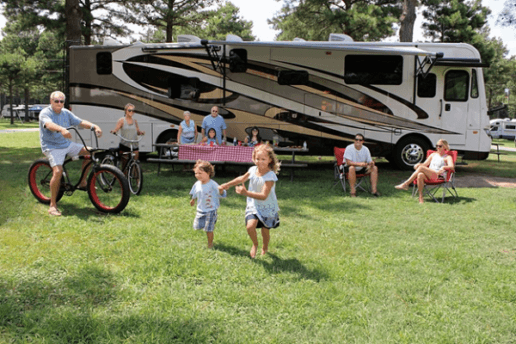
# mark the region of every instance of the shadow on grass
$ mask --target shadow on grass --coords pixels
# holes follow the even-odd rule
[[[272,274],[286,272],[296,274],[299,279],[309,279],[318,282],[322,279],[326,279],[328,277],[326,273],[316,270],[317,269],[311,270],[305,267],[299,260],[294,258],[284,259],[270,252],[264,257],[260,257],[252,260],[254,263],[262,265],[266,271]],[[223,244],[216,244],[215,249],[232,255],[251,259],[248,251]],[[272,257],[272,262],[267,261],[267,257]]]
[[[69,217],[73,216],[84,221],[87,221],[93,218],[93,220],[100,218],[106,218],[110,216],[120,216],[133,218],[136,219],[141,217],[137,214],[126,208],[121,213],[117,214],[113,214],[105,213],[101,212],[95,208],[93,204],[89,201],[83,205],[85,207],[80,207],[75,204],[65,203],[61,200],[57,205],[59,209],[64,217]]]
[[[109,271],[98,265],[89,265],[70,273],[59,268],[46,261],[34,262],[35,269],[18,273],[12,276],[0,275],[0,341],[7,338],[9,342],[45,342],[57,344],[115,342],[149,342],[150,337],[154,338],[152,342],[197,343],[213,342],[217,334],[215,329],[207,329],[203,321],[184,319],[179,315],[164,311],[158,312],[154,309],[150,310],[120,309],[116,302],[125,292],[120,288],[118,279]]]

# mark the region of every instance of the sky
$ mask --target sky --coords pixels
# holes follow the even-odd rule
[[[244,0],[229,0],[240,9],[240,15],[244,20],[253,21],[253,34],[261,41],[273,41],[278,32],[273,30],[271,26],[267,24],[267,19],[271,19],[274,15],[280,11],[283,1],[271,0],[260,0],[256,1]],[[500,37],[509,50],[509,56],[516,55],[516,30],[501,27],[496,25],[496,19],[498,14],[502,9],[505,0],[484,0],[482,5],[490,8],[493,11],[489,18],[489,23],[491,30],[491,37]],[[424,41],[421,27],[422,19],[422,15],[418,15],[414,29],[414,41]],[[0,15],[0,27],[5,26],[5,18]],[[388,40],[396,41],[398,37],[393,37]]]

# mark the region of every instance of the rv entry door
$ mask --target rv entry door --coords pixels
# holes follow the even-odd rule
[[[442,129],[444,133],[442,137],[446,139],[451,145],[464,145],[466,141],[466,131],[468,119],[469,103],[470,97],[469,92],[470,76],[468,70],[446,68],[446,67],[435,66],[426,78],[418,77],[418,84],[416,104],[428,113],[428,124]]]

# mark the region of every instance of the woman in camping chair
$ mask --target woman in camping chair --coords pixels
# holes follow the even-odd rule
[[[440,139],[435,146],[437,151],[429,155],[425,162],[416,164],[414,167],[415,171],[405,182],[394,187],[400,190],[408,190],[410,184],[417,179],[418,190],[419,194],[419,203],[423,203],[423,191],[425,184],[425,180],[446,179],[447,170],[454,170],[454,165],[452,157],[446,153],[450,149],[447,141],[443,139]]]

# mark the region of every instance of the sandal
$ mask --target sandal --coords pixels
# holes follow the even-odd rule
[[[52,208],[48,210],[48,214],[51,216],[60,216],[62,215],[60,211],[56,208]]]
[[[350,193],[350,194],[352,198],[356,198],[357,196],[356,197],[356,192],[354,193]]]
[[[376,193],[372,193],[373,196],[377,198],[381,195],[380,194],[379,192],[374,192]]]
[[[80,186],[76,188],[76,190],[85,191],[87,191],[87,186]]]

